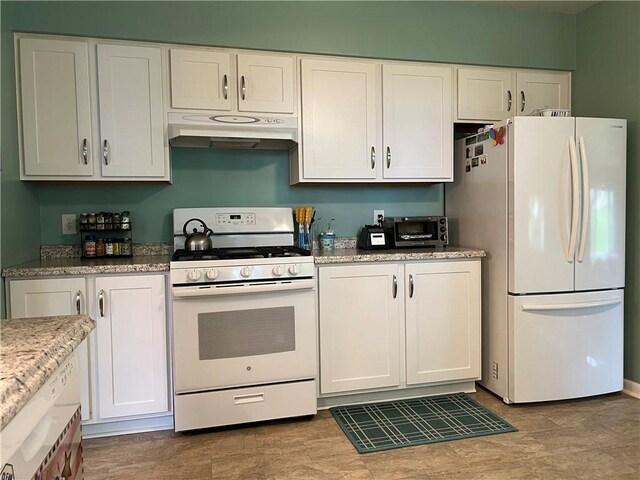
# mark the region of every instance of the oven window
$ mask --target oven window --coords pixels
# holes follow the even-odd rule
[[[397,233],[399,238],[405,240],[409,240],[413,239],[420,240],[437,238],[438,224],[436,221],[424,221],[420,222],[401,222],[397,224]]]
[[[198,314],[198,325],[199,359],[204,360],[232,358],[295,351],[295,314],[293,306],[281,307],[206,313]]]

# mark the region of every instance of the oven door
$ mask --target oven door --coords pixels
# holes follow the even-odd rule
[[[176,393],[185,393],[252,385],[315,378],[317,370],[315,279],[290,282],[282,290],[276,285],[262,286],[258,285],[222,286],[205,288],[173,287],[174,378]]]

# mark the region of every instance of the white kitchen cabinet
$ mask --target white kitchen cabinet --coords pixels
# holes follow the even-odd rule
[[[86,41],[23,38],[19,44],[20,90],[22,130],[22,179],[37,176],[93,176],[94,162],[85,146],[89,148],[93,139],[92,130],[89,70],[89,47]]]
[[[340,266],[319,267],[320,357],[320,390],[322,394],[399,386],[400,306],[402,300],[397,291],[398,265],[381,263],[376,265]]]
[[[61,38],[48,36],[26,36],[21,34],[16,37],[19,80],[19,109],[21,144],[21,179],[25,180],[148,181],[170,180],[168,149],[165,139],[165,119],[162,96],[162,48],[123,44],[99,44],[94,40]]]
[[[275,113],[292,114],[295,110],[295,80],[294,72],[295,58],[291,55],[248,53],[235,53],[231,51],[202,49],[182,49],[172,48],[170,52],[171,66],[171,104],[174,109],[193,109],[202,110],[235,111],[251,113]]]
[[[169,413],[168,354],[166,332],[165,276],[160,274],[147,275],[70,277],[56,277],[36,279],[9,279],[7,285],[10,314],[13,318],[85,313],[95,320],[97,327],[81,347],[82,411],[83,421],[93,424]]]
[[[481,312],[480,297],[480,259],[455,259],[397,263],[383,262],[372,264],[348,264],[319,267],[320,395],[360,393],[364,390],[386,390],[474,381],[480,377]]]
[[[385,180],[445,181],[452,180],[453,162],[453,145],[452,68],[448,66],[408,65],[403,64],[383,64],[382,70],[383,102],[383,176]]]
[[[372,62],[306,59],[301,60],[302,157],[303,161],[302,174],[306,181],[374,181],[377,177],[382,156],[380,151],[381,137],[380,112],[380,66]]]
[[[432,261],[421,263],[413,263],[405,265],[405,276],[408,283],[405,290],[406,324],[407,385],[470,379],[478,379],[480,375],[481,314],[480,285],[480,261]]]
[[[460,67],[457,69],[457,112],[456,119],[460,121],[497,121],[518,115],[530,115],[533,111],[546,108],[563,109],[570,109],[570,72],[562,72],[515,70],[499,68]]]
[[[162,95],[161,48],[123,45],[109,45],[97,44],[97,51],[101,145],[101,173],[103,177],[122,178],[164,178],[167,170],[165,159],[164,113]]]
[[[109,276],[99,277],[95,280],[97,337],[97,365],[99,417],[103,419],[164,412],[168,410],[168,394],[166,332],[165,281],[163,275],[143,276]]]
[[[419,182],[450,181],[452,177],[453,112],[452,107],[452,67],[414,64],[329,60],[303,58],[301,62],[302,142],[301,164],[294,182]]]
[[[20,280],[12,280],[8,281],[9,318],[26,318],[65,315],[73,315],[87,313],[86,280],[82,277],[76,278],[55,278]],[[95,342],[95,331],[86,340],[82,342],[78,348],[81,391],[81,410],[82,420],[86,421],[92,418],[89,357],[89,343]]]

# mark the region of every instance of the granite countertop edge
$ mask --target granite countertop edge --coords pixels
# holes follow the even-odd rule
[[[171,255],[150,255],[148,256],[136,256],[126,259],[105,259],[89,260],[77,258],[65,258],[41,259],[10,267],[2,269],[2,276],[6,278],[35,277],[44,277],[74,275],[169,272]],[[320,265],[324,264],[422,260],[445,259],[476,258],[483,257],[487,254],[482,250],[454,247],[434,248],[369,250],[364,250],[353,248],[338,248],[330,252],[315,249],[313,252],[315,264]]]
[[[0,428],[4,428],[41,387],[45,384],[56,370],[71,354],[74,350],[89,334],[95,327],[95,322],[86,315],[75,315],[73,316],[62,316],[16,319],[3,319],[0,323],[0,361],[2,368],[0,375]],[[25,336],[29,336],[29,342],[24,342]]]
[[[384,250],[336,249],[331,252],[324,252],[322,251],[314,252],[314,257],[316,265],[344,263],[354,263],[396,261],[427,260],[438,260],[457,259],[480,258],[486,256],[486,252],[482,250],[471,249],[456,247],[448,247],[445,249],[418,249]]]

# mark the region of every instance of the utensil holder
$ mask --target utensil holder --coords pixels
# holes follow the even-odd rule
[[[304,223],[298,223],[297,226],[298,230],[297,235],[298,247],[307,250],[312,250],[312,229],[311,225]]]

